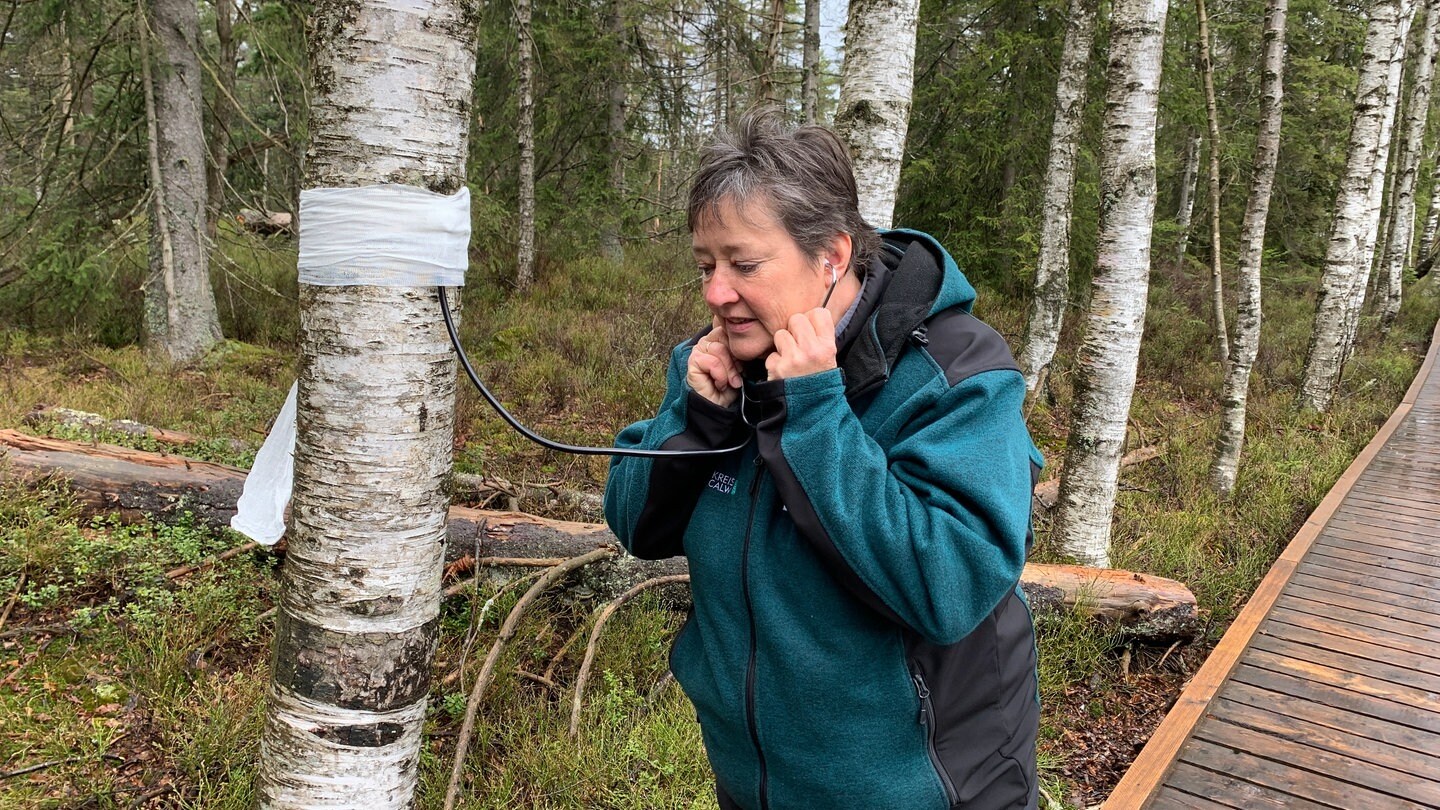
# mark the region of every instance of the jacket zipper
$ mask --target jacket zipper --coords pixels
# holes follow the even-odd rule
[[[757,456],[755,460],[755,472],[751,483],[749,513],[742,548],[742,588],[750,631],[750,641],[746,680],[746,715],[748,728],[757,756],[760,775],[759,782],[760,810],[768,810],[768,775],[764,755],[761,748],[756,717],[757,652],[756,629],[748,572],[751,537],[758,505],[758,494],[764,470],[764,457]]]
[[[918,668],[912,668],[911,676],[920,702],[919,723],[926,727],[927,751],[932,764],[942,783],[949,805],[953,807],[958,801],[958,793],[939,756],[936,746],[936,725],[930,692],[926,683]]]

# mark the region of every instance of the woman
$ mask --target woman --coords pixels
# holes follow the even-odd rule
[[[671,653],[672,670],[696,707],[722,808],[1028,808],[1036,806],[1035,740],[1039,715],[1032,620],[1016,586],[1026,555],[1032,478],[1040,460],[1020,416],[1025,385],[1002,338],[968,313],[975,293],[943,248],[923,233],[899,230],[879,234],[858,214],[855,182],[845,148],[830,131],[813,126],[787,132],[764,113],[746,116],[735,133],[706,148],[690,197],[688,219],[712,326],[672,352],[667,394],[658,415],[620,433],[621,447],[721,448],[754,437],[744,449],[715,458],[616,461],[606,492],[606,519],[627,549],[641,558],[688,557],[694,608]]]

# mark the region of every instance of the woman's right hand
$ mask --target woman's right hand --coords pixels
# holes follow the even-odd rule
[[[722,407],[728,407],[735,402],[742,383],[739,367],[730,352],[727,337],[722,323],[718,317],[711,331],[699,340],[689,356],[686,379],[692,389],[706,399]]]

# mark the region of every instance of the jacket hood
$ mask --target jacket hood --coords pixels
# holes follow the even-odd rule
[[[969,313],[977,293],[948,253],[933,237],[919,231],[896,229],[881,232],[882,248],[871,260],[857,310],[837,341],[839,346],[838,363],[844,374],[848,396],[858,396],[883,385],[906,343],[925,344],[925,320],[942,311],[958,307]]]

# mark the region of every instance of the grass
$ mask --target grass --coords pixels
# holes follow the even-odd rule
[[[0,637],[0,773],[49,762],[47,767],[0,781],[0,806],[17,808],[128,807],[148,796],[169,807],[250,808],[270,638],[262,613],[274,603],[274,558],[266,554],[239,557],[172,584],[163,573],[237,542],[189,520],[128,526],[84,514],[54,482],[33,489],[0,482],[0,600],[15,599],[5,631],[59,625],[61,629]],[[1132,422],[1132,444],[1164,443],[1163,456],[1125,471],[1112,553],[1117,566],[1172,577],[1190,585],[1209,619],[1206,639],[1187,651],[1145,650],[1072,614],[1038,617],[1043,717],[1041,760],[1047,806],[1076,806],[1103,786],[1084,771],[1114,717],[1163,712],[1166,696],[1202,658],[1300,523],[1395,405],[1417,366],[1437,307],[1434,293],[1412,294],[1393,333],[1380,340],[1370,323],[1332,411],[1322,415],[1296,413],[1291,407],[1310,326],[1312,277],[1280,267],[1267,282],[1266,329],[1251,398],[1250,429],[1235,499],[1221,500],[1208,488],[1207,472],[1217,428],[1218,365],[1208,359],[1205,280],[1166,270],[1156,274]],[[523,623],[480,712],[477,741],[466,768],[468,808],[714,808],[708,770],[690,706],[674,685],[658,689],[679,617],[648,595],[623,608],[604,636],[578,739],[568,737],[569,691],[579,659],[573,652],[557,666],[558,692],[521,678],[514,671],[543,672],[570,634],[589,625],[595,605],[569,597],[548,597]],[[649,246],[622,269],[598,260],[572,263],[521,295],[483,268],[466,289],[461,333],[484,378],[527,424],[560,441],[607,444],[623,425],[649,415],[661,396],[667,352],[705,319],[684,251],[674,246]],[[198,363],[176,369],[153,366],[137,347],[97,340],[119,326],[54,333],[0,329],[0,427],[15,427],[36,404],[60,405],[196,434],[202,443],[182,449],[127,437],[49,430],[73,438],[106,440],[248,465],[293,376],[294,287],[287,253],[243,235],[229,235],[214,273],[228,333],[242,336]],[[475,632],[465,680],[446,686],[440,678],[458,667],[477,608],[500,587],[489,583],[474,597],[447,600],[421,772],[420,807],[439,807],[470,679],[516,594],[503,595]],[[604,459],[563,457],[533,448],[502,425],[468,389],[459,398],[457,470],[597,490],[607,473]],[[1031,430],[1051,460],[1062,455],[1073,370],[1061,356],[1054,371],[1055,401],[1038,403]],[[1011,338],[1018,334],[1024,306],[982,286],[980,314]],[[1063,560],[1043,521],[1038,528],[1037,561]],[[1062,346],[1077,343],[1074,323]]]

